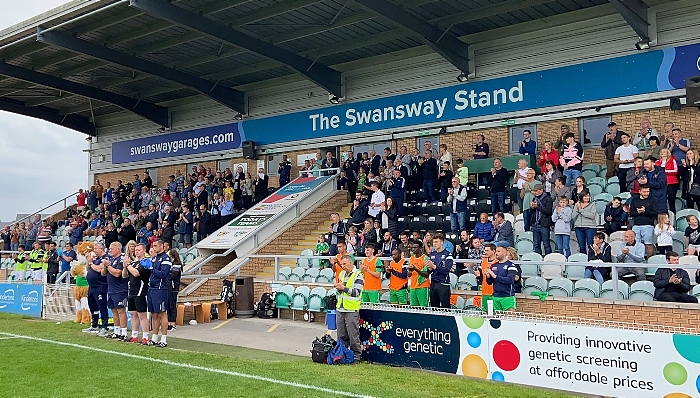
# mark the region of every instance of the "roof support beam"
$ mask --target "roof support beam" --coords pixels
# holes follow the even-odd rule
[[[650,41],[648,15],[648,5],[642,0],[609,0],[610,3],[636,33],[641,40]]]
[[[106,91],[46,74],[23,68],[0,61],[0,74],[48,87],[113,104],[135,113],[163,127],[171,127],[168,108],[162,107],[148,102],[135,99],[118,94]]]
[[[424,43],[452,64],[460,71],[469,74],[469,67],[468,44],[463,42],[453,35],[415,16],[404,9],[393,4],[385,0],[353,0],[357,3],[381,16],[387,18],[401,27],[418,35],[423,39]]]
[[[339,97],[342,96],[342,86],[341,73],[330,68],[264,41],[195,14],[162,0],[131,0],[130,5],[144,11],[149,14],[189,28],[227,42],[279,62],[290,67],[329,92]]]
[[[166,68],[161,65],[84,40],[56,31],[43,32],[39,28],[37,40],[106,61],[181,84],[192,88],[234,110],[241,113],[246,113],[244,93],[209,81],[171,68]]]
[[[42,107],[27,107],[20,101],[14,100],[7,98],[0,98],[0,110],[23,115],[40,119],[71,129],[78,131],[91,136],[96,136],[96,129],[92,122],[86,117],[71,114],[65,115],[60,114],[58,110],[52,108]]]

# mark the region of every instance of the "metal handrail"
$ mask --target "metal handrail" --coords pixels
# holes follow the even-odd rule
[[[8,226],[13,227],[26,220],[29,220],[33,216],[37,214],[41,215],[41,212],[54,206],[58,204],[63,200],[64,209],[68,207],[66,200],[80,193],[77,191],[73,193],[37,211],[31,213],[27,216],[21,219],[17,220],[13,223]]]
[[[236,246],[235,245],[221,253],[215,253],[210,255],[206,258],[201,261],[193,268],[188,270],[187,273],[183,273],[183,275],[190,275],[196,272],[201,276],[201,267],[213,260],[214,258],[225,257],[229,255],[236,250]],[[332,178],[330,178],[319,185],[318,188],[336,180],[339,174],[329,176]],[[277,213],[271,217],[267,222],[273,222],[283,214],[281,213]],[[336,171],[341,169],[335,168],[333,169],[321,169],[324,171]],[[245,215],[245,211],[239,215],[235,218],[237,219]],[[256,229],[250,232],[255,233]],[[295,206],[298,206],[298,202]],[[288,209],[291,210],[292,208]]]

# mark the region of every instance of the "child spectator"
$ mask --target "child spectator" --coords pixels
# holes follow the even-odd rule
[[[343,190],[345,187],[345,185],[347,182],[346,172],[341,170],[339,178],[337,180],[337,189],[339,190]]]
[[[606,206],[604,214],[604,218],[605,222],[604,225],[605,232],[609,235],[616,231],[620,231],[626,219],[627,213],[624,211],[621,198],[615,196],[612,201]]]
[[[321,234],[319,238],[315,248],[315,256],[330,256],[330,248],[329,244],[325,240],[325,235]],[[329,267],[330,265],[328,261],[324,259],[320,263],[320,267],[321,269]]]
[[[352,255],[356,254],[356,249],[358,245],[359,241],[359,239],[357,235],[357,228],[353,226],[351,227],[350,227],[348,231],[348,235],[346,236],[347,252]]]
[[[657,238],[657,248],[660,254],[665,254],[668,252],[673,251],[673,236],[675,233],[675,228],[671,225],[669,217],[667,213],[663,213],[658,215],[658,219],[657,224],[654,229],[654,233]]]
[[[456,160],[457,169],[456,174],[460,181],[460,185],[464,186],[466,187],[468,183],[468,173],[469,175],[468,167],[464,166],[464,162],[461,158]]]
[[[495,231],[493,223],[489,221],[487,213],[481,213],[479,222],[475,225],[474,230],[474,236],[476,236],[480,239],[483,244],[484,241],[488,242],[492,242]]]
[[[688,255],[697,255],[700,250],[700,228],[698,225],[698,219],[694,215],[690,215],[686,218],[689,224],[685,231]]]
[[[562,196],[558,198],[558,204],[552,215],[552,219],[555,224],[554,226],[555,240],[559,253],[564,255],[568,258],[571,254],[570,249],[571,219],[573,210],[568,204],[568,198]]]

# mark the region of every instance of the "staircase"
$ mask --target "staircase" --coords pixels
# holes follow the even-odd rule
[[[317,228],[301,238],[297,243],[292,245],[290,249],[278,254],[293,255],[300,255],[303,250],[308,249],[314,250],[318,241],[318,237],[323,234],[327,234],[333,221],[329,219],[318,224]],[[266,266],[254,276],[260,279],[267,279],[271,280],[275,278],[274,262],[270,265]],[[344,219],[350,218],[350,211],[352,204],[351,202],[350,204],[346,205],[338,212],[342,221]],[[297,264],[296,260],[292,259],[280,259],[279,266],[295,268]]]

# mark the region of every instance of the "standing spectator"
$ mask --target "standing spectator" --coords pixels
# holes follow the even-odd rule
[[[612,201],[606,206],[604,214],[604,219],[605,221],[603,226],[605,230],[605,232],[609,235],[616,231],[620,231],[624,222],[626,218],[626,214],[622,206],[622,201],[620,197],[614,197]]]
[[[447,150],[447,145],[443,143],[439,144],[439,164],[441,168],[445,163],[449,164],[448,170],[452,171],[452,157],[451,153]]]
[[[365,195],[360,192],[356,192],[354,200],[350,210],[351,221],[352,225],[358,228],[358,229],[362,229],[362,227],[365,223],[368,216],[369,205],[369,201]],[[370,226],[371,228],[371,221]]]
[[[566,134],[566,143],[562,154],[560,158],[560,163],[564,170],[563,173],[567,180],[566,186],[573,186],[575,179],[581,175],[583,156],[584,158],[584,151],[582,145],[577,141],[576,141],[573,133]]]
[[[679,167],[682,166],[682,161],[686,159],[687,153],[690,150],[691,144],[690,140],[686,138],[682,138],[682,133],[681,129],[677,128],[673,128],[672,131],[671,136],[666,135],[667,141],[666,146],[671,152],[677,163]],[[685,191],[689,185],[686,179],[682,178],[680,182],[681,188]]]
[[[501,247],[514,247],[514,230],[513,226],[510,221],[506,220],[503,212],[498,212],[494,214],[494,222],[495,231],[492,243],[496,246]]]
[[[452,187],[448,189],[447,203],[450,204],[450,220],[452,232],[457,233],[467,229],[467,203],[466,201],[468,192],[466,187],[460,184],[460,179],[455,176],[452,180]]]
[[[197,223],[198,227],[197,235],[198,241],[202,241],[204,239],[213,232],[212,227],[212,218],[206,206],[207,205],[200,205],[200,212]]]
[[[526,210],[526,206],[524,204],[524,197],[525,197],[523,189],[525,182],[527,182],[527,174],[530,169],[527,165],[527,159],[521,158],[518,162],[518,169],[514,173],[513,180],[513,184],[517,189],[520,194],[518,198],[518,202],[519,208],[522,214]]]
[[[176,191],[178,196],[181,197],[181,196],[184,191],[185,177],[178,168],[175,173],[175,182],[177,185],[177,189]]]
[[[220,198],[219,193],[215,193],[209,205],[211,217],[212,217],[212,232],[218,230],[221,226],[221,216],[219,207],[222,202]],[[168,208],[168,206],[165,207]]]
[[[219,209],[221,216],[221,221],[222,225],[225,225],[232,220],[232,216],[234,205],[229,194],[225,193],[224,196],[224,200],[219,204]]]
[[[659,166],[665,170],[666,174],[667,191],[666,194],[669,210],[676,214],[676,199],[680,184],[678,176],[679,166],[672,154],[670,150],[665,148],[660,151],[660,158],[655,162],[655,166]]]
[[[647,156],[651,156],[657,159],[660,157],[660,150],[665,147],[661,145],[661,142],[659,138],[653,136],[649,138],[649,148],[646,150],[645,155]]]
[[[639,156],[639,151],[635,146],[630,143],[631,139],[627,133],[623,132],[619,135],[621,135],[622,144],[615,151],[614,160],[618,168],[617,172],[618,182],[620,186],[620,192],[627,192],[627,185],[626,181],[627,173],[630,169],[634,167],[634,159]]]
[[[173,225],[168,219],[164,219],[161,228],[159,232],[159,238],[170,247],[172,247],[173,239],[175,234]]]
[[[657,220],[658,213],[654,204],[654,200],[650,195],[650,187],[643,185],[640,188],[640,196],[632,199],[629,206],[630,213],[633,223],[632,229],[635,233],[636,237],[646,246],[646,253],[647,257],[653,256],[654,251],[653,240],[654,226]]]
[[[633,139],[632,143],[639,149],[640,155],[641,157],[649,156],[653,156],[650,151],[651,147],[650,141],[651,137],[658,137],[658,133],[655,129],[651,128],[651,123],[649,119],[645,117],[641,120],[640,125],[640,130],[636,134]]]
[[[632,196],[639,196],[639,179],[642,175],[643,167],[643,158],[639,157],[635,157],[634,167],[628,169],[626,178],[627,188]]]
[[[154,186],[152,179],[147,171],[144,171],[143,174],[142,186],[149,188],[147,189],[152,189]]]
[[[621,136],[624,131],[618,130],[615,122],[611,121],[608,125],[608,133],[602,138],[601,146],[604,150],[605,154],[607,168],[606,179],[611,178],[615,172],[615,153],[618,147],[623,144]]]
[[[532,156],[536,154],[536,150],[537,142],[531,139],[531,134],[532,134],[530,130],[527,129],[523,131],[523,135],[524,139],[519,144],[519,149],[518,151],[521,155]]]
[[[98,206],[97,193],[94,186],[93,184],[87,194],[87,205],[90,211],[94,211],[94,209]]]
[[[11,236],[12,232],[10,226],[6,225],[0,234],[0,239],[4,240],[3,241],[3,250],[8,252],[12,250],[11,247]],[[6,255],[4,256],[10,256],[8,255],[10,254]]]
[[[282,161],[280,162],[278,171],[279,175],[279,182],[280,188],[284,186],[290,182],[292,164],[289,161],[286,154],[282,156]]]
[[[444,236],[441,234],[437,234],[432,238],[433,250],[429,255],[429,259],[427,263],[428,269],[431,277],[430,294],[430,303],[431,307],[440,308],[450,308],[450,298],[451,288],[450,273],[455,270],[452,254],[444,249]]]
[[[506,187],[509,179],[508,170],[503,167],[501,159],[496,158],[494,161],[494,166],[491,170],[492,181],[490,187],[490,196],[492,211],[493,215],[497,212],[506,212],[505,205]]]
[[[438,176],[437,160],[432,157],[432,150],[426,150],[425,155],[425,159],[419,159],[418,161],[422,168],[423,186],[423,190],[428,198],[428,202],[432,202],[436,200],[436,183]]]
[[[452,185],[452,180],[454,173],[452,172],[450,162],[447,161],[442,164],[439,176],[438,181],[440,188],[440,201],[444,203],[447,199],[449,189]]]
[[[580,195],[580,199],[574,206],[572,217],[574,224],[575,231],[580,250],[580,253],[586,253],[586,248],[592,244],[597,225],[595,204],[592,203],[590,193],[586,188]]]
[[[642,175],[639,179],[640,189],[640,196],[641,194],[641,185],[647,185],[650,189],[650,195],[657,214],[662,213],[666,213],[668,210],[667,193],[667,186],[666,173],[664,168],[655,165],[653,159],[648,158],[644,160],[644,168],[642,171]]]
[[[405,214],[404,202],[406,187],[406,181],[404,177],[402,177],[400,169],[393,169],[393,178],[388,182],[389,188],[389,197],[393,200],[398,216],[404,216]]]
[[[534,251],[539,254],[543,254],[541,244],[544,244],[544,254],[546,255],[552,252],[550,241],[550,229],[552,226],[553,201],[551,197],[545,193],[541,183],[537,183],[533,187],[532,193],[534,197],[530,203],[530,223],[533,234],[533,241]]]
[[[344,236],[346,235],[347,231],[347,227],[345,223],[341,222],[340,217],[338,213],[332,213],[331,216],[332,223],[329,227],[330,239],[330,255],[334,256],[338,254],[338,243],[340,240],[344,240]]]
[[[377,181],[372,181],[370,185],[371,191],[373,192],[371,197],[370,206],[368,213],[369,216],[376,219],[379,214],[381,207],[385,202],[386,198],[385,194],[379,189],[379,185]]]
[[[489,145],[484,142],[485,138],[483,134],[480,134],[476,136],[477,140],[474,150],[473,155],[473,159],[485,159],[489,157]],[[485,173],[481,173],[477,175],[477,186],[487,186],[492,185],[489,176]]]
[[[537,163],[541,171],[543,172],[546,170],[546,166],[547,162],[552,162],[555,166],[559,164],[559,152],[555,149],[550,141],[545,141],[544,146],[544,150],[540,154]]]
[[[240,182],[241,188],[242,204],[244,209],[248,209],[252,206],[253,190],[254,182],[250,173],[246,172],[244,175],[244,179]]]
[[[192,213],[187,205],[183,205],[182,212],[179,218],[179,225],[180,243],[182,243],[184,248],[190,248],[192,243],[193,231],[193,223],[194,219]]]
[[[534,169],[528,169],[525,180],[523,184],[520,196],[523,203],[523,207],[524,227],[525,231],[531,231],[531,212],[530,205],[533,200],[534,196],[533,190],[536,185],[540,185],[545,186],[540,182],[535,179],[536,173]]]
[[[564,197],[558,197],[558,204],[552,214],[552,218],[554,225],[555,241],[560,254],[564,254],[567,258],[571,255],[570,248],[571,221],[572,217],[572,210],[569,206],[568,198]]]
[[[518,274],[518,270],[512,262],[508,258],[508,251],[502,247],[496,247],[495,252],[495,256],[497,260],[490,268],[486,270],[486,282],[493,287],[493,309],[496,311],[514,311],[516,308],[515,295],[515,289],[514,285]]]
[[[586,267],[584,273],[584,278],[595,278],[601,286],[610,273],[611,267],[604,267],[597,265],[600,263],[612,263],[611,247],[605,240],[605,235],[600,232],[596,232],[593,239],[593,242],[587,249],[589,263]]]
[[[682,194],[687,200],[687,207],[691,209],[695,208],[696,206],[700,207],[700,165],[698,162],[698,158],[696,155],[695,150],[689,149],[686,153],[686,158],[682,162],[682,179],[686,181],[685,187]]]
[[[386,199],[384,204],[380,206],[383,228],[388,230],[389,235],[395,239],[399,236],[398,221],[398,210],[395,205],[393,198],[390,197]],[[387,254],[390,255],[390,252]]]
[[[407,174],[403,177],[407,178],[408,182],[411,182],[413,174],[413,168],[411,167],[412,159],[411,155],[409,154],[406,146],[401,146],[399,153],[396,160],[400,160],[403,165],[407,168]],[[359,167],[359,162],[358,165]]]
[[[104,187],[101,185],[100,180],[95,180],[95,188],[97,196],[98,206],[104,204],[102,203],[104,191]]]
[[[77,210],[81,212],[85,209],[86,205],[86,195],[84,192],[82,188],[80,188],[76,197],[77,205]]]
[[[481,213],[479,219],[474,228],[474,236],[479,238],[482,243],[485,241],[488,242],[492,241],[495,231],[494,226],[492,222],[488,220],[488,213]]]
[[[343,164],[342,169],[345,173],[347,180],[347,185],[351,200],[355,198],[355,193],[357,190],[358,184],[359,162],[355,159],[352,151],[349,151],[347,160]]]
[[[268,188],[269,178],[262,167],[258,169],[258,174],[256,175],[254,184],[255,186],[255,199],[256,203],[261,201],[268,196]]]
[[[560,156],[563,152],[563,148],[566,142],[565,137],[566,135],[570,133],[570,128],[568,125],[564,124],[560,126],[560,136],[557,140],[553,145],[553,149],[557,151]],[[557,166],[560,163],[556,162]]]
[[[644,245],[636,240],[636,236],[637,236],[633,230],[626,230],[624,236],[624,242],[615,254],[617,262],[626,263],[632,265],[631,267],[625,267],[617,268],[618,276],[622,277],[631,273],[636,275],[638,281],[645,280],[645,268],[638,266],[643,265],[645,252],[645,248]]]
[[[369,171],[376,175],[380,174],[379,173],[379,168],[381,164],[382,159],[380,155],[376,154],[375,150],[370,150],[369,156],[367,164],[369,167]]]
[[[469,172],[468,167],[464,165],[464,160],[460,158],[459,157],[456,161],[456,168],[455,175],[459,180],[461,185],[466,186],[468,186],[467,185],[469,181]]]
[[[326,151],[326,156],[321,166],[321,169],[338,169],[340,166],[337,158],[334,157],[332,152],[330,151]],[[332,175],[338,173],[338,172],[339,171],[336,170],[332,171],[324,172],[323,175]]]
[[[354,261],[350,255],[342,256],[339,262],[339,266],[342,270],[339,275],[339,279],[334,286],[338,293],[337,314],[338,338],[347,347],[352,350],[356,359],[354,363],[359,363],[362,351],[359,329],[359,313],[364,285],[364,277],[362,273],[354,267]]]
[[[118,236],[118,240],[125,248],[129,241],[136,240],[136,232],[134,228],[131,224],[131,219],[127,217],[123,221],[122,225],[117,230]]]
[[[699,254],[700,250],[700,229],[699,222],[697,217],[693,215],[689,215],[687,218],[688,224],[689,224],[684,233],[686,240],[686,244],[688,255],[695,255]]]
[[[657,248],[660,254],[664,254],[673,250],[673,237],[675,233],[675,229],[671,224],[668,214],[663,213],[658,215],[658,220],[656,225],[654,229],[654,233],[657,238]]]
[[[36,224],[32,223],[30,223],[26,233],[26,238],[25,247],[33,247],[33,245],[37,238],[38,234],[38,229]]]
[[[698,303],[698,298],[688,294],[691,288],[688,272],[682,269],[677,267],[679,263],[679,256],[677,252],[670,251],[666,253],[667,263],[671,266],[668,268],[658,268],[655,273],[654,278],[654,284],[655,290],[654,295],[654,299],[658,301],[669,302],[694,303]]]
[[[556,180],[562,176],[556,165],[553,161],[549,160],[545,163],[542,169],[542,173],[539,177],[539,180],[543,183],[545,187],[545,191],[553,197],[555,196],[554,189],[556,184]],[[558,152],[552,151],[553,154]]]

